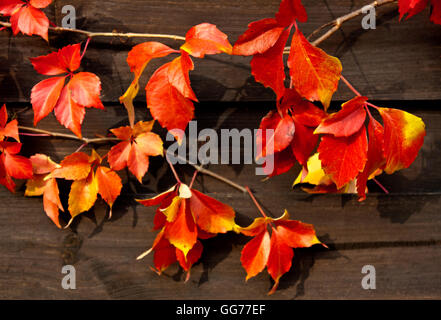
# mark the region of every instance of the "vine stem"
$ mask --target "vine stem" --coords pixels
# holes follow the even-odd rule
[[[104,37],[109,37],[132,38],[165,38],[174,40],[179,41],[185,41],[185,37],[180,36],[176,35],[164,34],[142,33],[131,33],[109,32],[94,32],[85,30],[77,29],[73,29],[55,26],[55,27],[51,26],[47,29],[54,32],[68,32],[85,35],[89,38]],[[7,28],[11,28],[11,23],[2,21],[0,21],[0,25]]]
[[[315,40],[311,42],[312,45],[317,46],[333,34],[340,29],[343,24],[344,23],[355,18],[359,16],[363,13],[363,8],[369,5],[375,8],[383,6],[388,4],[397,3],[397,0],[376,0],[358,9],[347,14],[341,16],[329,22],[324,24],[318,28],[313,31],[307,38],[309,40],[319,34],[323,30],[329,27],[332,27],[328,31],[321,36]],[[284,54],[289,53],[289,47],[285,47]]]
[[[46,130],[30,127],[22,126],[18,126],[19,130],[23,130],[34,134],[38,134],[38,136],[44,136],[58,138],[74,140],[79,141],[85,144],[101,143],[105,143],[115,141],[121,141],[117,138],[109,137],[93,138],[77,137],[79,136],[69,134],[54,132]],[[22,133],[20,134],[25,135],[29,135],[31,134]]]
[[[184,158],[183,158],[178,155],[174,155],[176,158],[186,162],[186,163],[190,165],[199,172],[206,175],[210,176],[231,186],[244,193],[248,193],[246,187],[244,187],[214,172],[204,168],[203,167],[196,164],[191,163]]]

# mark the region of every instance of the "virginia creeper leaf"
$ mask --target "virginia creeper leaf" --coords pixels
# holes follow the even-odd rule
[[[326,54],[324,51],[310,44],[300,31],[296,30],[295,34],[293,35],[290,54],[288,60],[288,66],[290,69],[291,82],[300,95],[308,100],[321,102],[326,110],[329,106],[333,94],[337,89],[342,70],[342,66],[339,59]]]
[[[205,54],[217,54],[223,52],[230,54],[232,53],[232,47],[227,38],[228,38],[226,34],[222,33],[216,26],[208,23],[203,23],[193,27],[187,32],[186,37],[186,42],[182,45],[180,49],[185,51],[191,55],[198,58],[204,58]]]
[[[358,132],[349,137],[341,137],[339,138],[328,135],[323,136],[318,149],[319,157],[322,166],[326,174],[328,174],[335,183],[338,189],[342,188],[346,184],[357,176],[364,168],[367,158],[367,143],[366,130],[363,125]]]
[[[409,167],[417,157],[418,153],[424,142],[425,133],[425,125],[421,118],[401,110],[388,108],[379,108],[380,114],[383,120],[384,126],[384,146],[386,161],[385,172],[389,174],[401,169]]]
[[[331,134],[337,137],[348,137],[355,133],[359,131],[364,124],[366,116],[366,112],[364,108],[367,101],[367,97],[356,97],[351,100],[343,104],[342,103],[342,108],[339,112],[331,114],[328,118],[324,119],[322,123],[318,126],[314,133],[317,134]]]

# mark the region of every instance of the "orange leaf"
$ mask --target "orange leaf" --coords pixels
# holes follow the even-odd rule
[[[0,110],[0,141],[4,140],[5,137],[10,137],[14,139],[18,142],[20,142],[18,128],[18,121],[15,119],[7,123],[8,117],[6,106],[5,103]]]
[[[170,83],[169,70],[174,63],[170,62],[159,68],[151,77],[146,87],[147,105],[154,119],[158,121],[162,127],[164,127],[173,134],[179,143],[182,141],[183,133],[175,129],[184,130],[189,122],[193,118],[194,112],[194,106],[191,100],[184,96],[185,92],[183,93],[177,89],[182,88],[176,83]],[[175,74],[172,79],[186,79],[185,74],[178,78]],[[173,67],[171,71],[175,71]],[[186,87],[185,83],[182,87]]]
[[[91,170],[91,164],[88,155],[82,152],[77,152],[67,156],[62,160],[60,164],[60,168],[55,169],[53,172],[52,177],[57,178],[61,178],[69,180],[78,180],[85,179],[88,177]]]
[[[95,74],[87,72],[79,72],[73,76],[69,83],[69,88],[71,92],[72,99],[79,105],[86,107],[92,107],[100,109],[105,109],[100,99],[101,83],[99,78]]]
[[[43,80],[33,87],[31,93],[31,101],[34,112],[34,126],[36,126],[38,122],[44,118],[50,113],[51,113],[56,105],[61,93],[65,83],[65,77],[55,77]]]
[[[195,222],[187,202],[184,200],[179,202],[179,208],[177,212],[176,218],[171,222],[166,222],[165,229],[164,233],[166,238],[177,248],[183,252],[185,257],[189,251],[195,244],[197,240],[197,230]]]
[[[226,34],[222,33],[216,26],[208,23],[203,23],[193,27],[187,32],[186,37],[186,42],[182,45],[180,49],[185,51],[195,57],[200,58],[204,58],[205,54],[217,54],[223,52],[230,54],[232,53],[232,47],[227,38],[228,38]]]
[[[304,223],[300,221],[293,220],[289,220],[289,215],[285,209],[284,215],[278,219],[274,219],[274,223],[276,226],[278,237],[290,247],[293,248],[299,248],[310,247],[315,244],[320,244],[321,242],[317,239],[315,231],[313,225]]]
[[[85,113],[85,108],[76,103],[72,98],[71,91],[69,88],[69,82],[63,89],[54,110],[57,120],[63,125],[70,130],[76,135],[80,138],[82,137],[81,130],[81,125],[84,119]]]
[[[321,101],[326,111],[329,106],[333,94],[337,89],[342,70],[342,66],[339,59],[328,55],[322,50],[311,45],[299,30],[296,30],[295,34],[293,35],[290,54],[288,60],[288,66],[290,69],[291,80],[293,85],[300,95],[308,100],[315,101]]]
[[[385,172],[389,174],[401,169],[409,167],[417,157],[418,153],[424,142],[424,138],[426,134],[425,129],[425,125],[422,119],[404,111],[388,108],[379,108],[379,111],[384,123],[384,146],[386,161]]]
[[[59,220],[59,210],[64,211],[64,210],[59,197],[59,191],[56,179],[49,179],[46,183],[43,196],[43,201],[44,209],[47,215],[57,226],[57,227],[61,228]]]
[[[234,220],[235,214],[234,210],[229,206],[222,203],[217,200],[207,196],[196,190],[192,190],[192,195],[189,200],[190,209],[198,226],[203,230],[210,233],[225,233],[234,229],[235,224]]]
[[[83,212],[90,210],[94,204],[97,198],[98,190],[98,185],[96,176],[92,171],[89,176],[85,179],[79,180],[75,180],[72,184],[71,189],[69,195],[68,204],[68,208],[71,215],[72,216],[71,221],[78,215]]]
[[[70,73],[71,79],[63,88],[66,76],[47,79],[40,82],[32,88],[31,96],[31,100],[34,111],[34,126],[53,110],[58,121],[81,138],[81,125],[83,121],[85,113],[85,107],[92,107],[104,109],[101,101],[99,97],[101,89],[101,84],[99,79],[96,75],[86,72],[72,73],[80,67],[81,59],[81,43],[65,46],[57,52],[53,52],[48,55],[30,59],[36,71],[45,75],[56,75],[64,73]]]
[[[35,34],[40,36],[48,42],[48,35],[49,21],[46,15],[40,10],[36,8],[31,5],[25,5],[20,8],[12,13],[10,20],[12,29],[15,36],[20,32],[27,35],[31,35]]]
[[[270,236],[266,228],[256,236],[245,245],[241,253],[241,262],[247,274],[246,279],[247,280],[255,276],[262,271],[265,267],[267,263],[270,252],[271,243]]]
[[[172,53],[179,52],[159,42],[144,42],[133,47],[129,53],[128,52],[127,62],[130,67],[130,71],[134,73],[135,79],[139,79],[140,76],[147,65],[153,58],[159,58],[164,57]]]
[[[106,167],[99,166],[96,171],[96,175],[98,186],[98,191],[101,196],[106,203],[112,208],[113,204],[115,200],[120,194],[122,187],[122,183],[120,178],[117,173]]]

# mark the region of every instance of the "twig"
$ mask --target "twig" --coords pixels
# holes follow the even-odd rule
[[[365,6],[349,13],[345,15],[339,17],[321,26],[312,32],[307,38],[309,40],[320,33],[323,30],[327,28],[333,26],[328,31],[311,43],[312,45],[317,46],[322,42],[328,38],[338,30],[340,29],[343,23],[355,18],[362,14],[362,10]],[[397,3],[397,0],[378,0],[366,5],[368,5],[369,5],[375,8],[383,6],[388,4]],[[284,54],[289,54],[290,47],[285,47]]]
[[[190,165],[199,172],[217,179],[245,193],[247,192],[247,189],[244,187],[222,176],[200,166],[196,164],[194,164],[183,158],[178,155],[173,156],[180,160],[184,161],[189,165]]]
[[[34,133],[39,135],[40,136],[45,136],[50,137],[67,139],[74,140],[81,142],[85,144],[103,143],[120,141],[120,139],[112,137],[92,138],[79,137],[74,135],[54,132],[46,130],[35,128],[23,126],[18,126],[19,130],[22,130]]]
[[[109,32],[94,32],[85,30],[77,29],[73,29],[61,27],[49,27],[48,30],[55,32],[68,32],[80,34],[87,36],[88,38],[103,37],[110,37],[133,38],[166,38],[178,41],[185,41],[185,37],[175,35],[163,34],[139,33],[131,33]],[[10,28],[12,23],[0,21],[0,25],[4,27]]]

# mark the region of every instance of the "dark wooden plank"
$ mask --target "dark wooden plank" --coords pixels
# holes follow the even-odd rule
[[[439,107],[438,103],[418,102],[408,102],[396,102],[378,103],[382,106],[394,107],[407,110],[421,117],[425,121],[427,129],[427,137],[418,157],[410,168],[398,172],[392,175],[384,174],[378,178],[392,193],[399,194],[440,193],[441,163],[437,152],[441,144],[441,113],[435,109]],[[196,111],[197,127],[199,131],[205,128],[217,128],[217,133],[222,129],[230,129],[237,128],[238,130],[258,128],[260,120],[271,108],[271,103],[248,103],[242,102],[237,104],[227,104],[205,103],[198,105]],[[242,185],[249,185],[257,192],[265,192],[269,189],[276,190],[289,190],[299,171],[298,167],[283,175],[262,182],[263,177],[255,175],[256,164],[236,165],[227,165],[215,164],[208,167],[212,170]],[[92,137],[96,134],[106,135],[108,128],[117,127],[127,123],[127,117],[123,106],[107,106],[106,112],[88,109],[83,127],[84,136]],[[78,142],[45,138],[24,137],[24,150],[28,156],[38,152],[43,152],[54,156],[57,161],[76,150],[79,146]],[[152,158],[151,171],[145,178],[146,188],[134,182],[138,192],[153,192],[165,190],[169,187],[171,174],[162,158]],[[232,192],[237,192],[229,186],[205,176],[197,181],[203,181],[207,191]],[[68,132],[51,115],[40,122],[39,127],[58,132]],[[33,113],[30,109],[19,114],[20,124],[32,126]],[[193,173],[193,168],[179,164],[177,169],[189,179]],[[138,119],[146,118],[146,108],[140,104],[136,109]],[[166,132],[156,123],[154,131],[160,133],[164,141]],[[368,182],[372,192],[382,192],[374,183]],[[103,155],[110,146],[102,146],[98,149]],[[20,110],[24,106],[20,106],[13,110]],[[333,107],[337,107],[339,103],[335,103]]]
[[[47,219],[41,209],[41,199],[24,199],[19,195],[11,196],[2,190],[0,194],[0,298],[103,299],[265,299],[270,286],[269,275],[263,274],[245,283],[245,274],[240,264],[240,251],[247,238],[229,233],[204,242],[205,252],[200,263],[194,267],[190,281],[185,285],[182,274],[173,266],[161,278],[147,268],[153,263],[151,255],[139,263],[134,258],[151,245],[155,234],[151,232],[153,209],[134,205],[130,199],[120,199],[116,205],[112,220],[106,221],[104,204],[98,203],[95,210],[96,222],[89,213],[72,226],[75,233],[69,230],[60,231]],[[280,290],[270,299],[317,298],[323,299],[433,298],[441,298],[440,269],[441,258],[439,206],[440,196],[419,196],[419,201],[425,202],[422,208],[399,223],[386,216],[373,203],[386,207],[395,218],[405,217],[410,200],[402,196],[381,197],[375,196],[368,199],[366,205],[361,206],[354,201],[345,202],[342,196],[321,197],[308,202],[286,193],[275,202],[272,194],[259,197],[270,211],[279,211],[279,206],[289,206],[296,218],[316,223],[319,238],[329,245],[330,249],[315,248],[296,251],[293,270],[282,278]],[[257,212],[246,197],[227,194],[209,194],[235,206],[239,214],[239,220],[256,216]],[[72,263],[77,269],[77,290],[69,291],[61,288],[61,266]],[[361,288],[361,268],[368,264],[375,266],[377,273],[377,289],[369,292]]]
[[[395,99],[440,99],[439,81],[441,72],[439,39],[441,35],[441,28],[429,22],[427,10],[407,21],[399,23],[397,10],[390,6],[378,10],[377,30],[367,32],[360,28],[360,18],[347,23],[342,30],[323,43],[323,48],[328,52],[341,58],[346,76],[364,94],[376,99],[386,100]],[[164,33],[182,35],[193,25],[207,21],[215,24],[228,35],[233,43],[244,30],[249,22],[274,15],[280,0],[265,1],[249,0],[240,1],[190,0],[182,1],[134,0],[89,1],[79,0],[75,2],[79,28],[97,31],[112,31]],[[196,62],[196,69],[190,76],[197,95],[201,101],[238,101],[273,100],[273,93],[254,82],[250,73],[249,58],[220,55]],[[57,47],[85,39],[65,34],[51,36],[49,47],[42,39],[22,36],[11,38],[6,30],[0,34],[3,45],[0,50],[1,63],[0,92],[3,101],[29,101],[30,90],[42,77],[38,76],[28,61],[29,57],[45,54]],[[125,61],[130,48],[142,40],[96,39],[91,44],[83,64],[84,68],[99,75],[103,83],[103,101],[116,101],[133,80]],[[304,2],[310,19],[302,27],[306,34],[333,18],[366,4],[365,0],[336,0],[329,3],[322,0]],[[61,0],[46,10],[50,18],[59,25],[62,19],[61,7],[73,1]],[[353,94],[342,85],[335,97],[342,100],[351,98]],[[150,74],[168,58],[153,62],[145,74]],[[170,45],[178,48],[178,42],[166,41]],[[138,101],[144,101],[142,89]],[[147,76],[141,80],[142,86],[147,82]]]

